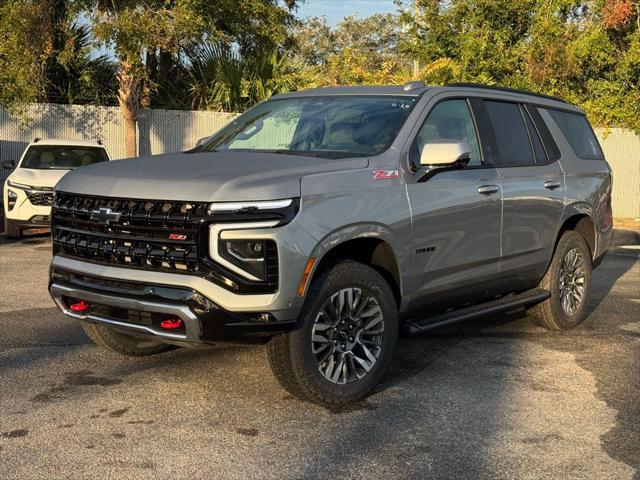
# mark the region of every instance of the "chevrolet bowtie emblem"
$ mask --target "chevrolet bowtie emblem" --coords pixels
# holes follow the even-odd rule
[[[93,210],[91,214],[91,219],[103,223],[108,224],[113,223],[117,223],[121,216],[121,212],[115,212],[110,208],[106,208],[102,207],[97,210]]]

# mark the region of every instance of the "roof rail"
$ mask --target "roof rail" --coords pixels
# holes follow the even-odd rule
[[[559,97],[537,93],[532,92],[524,90],[516,89],[505,87],[495,86],[480,84],[469,82],[457,82],[445,85],[448,87],[463,87],[483,89],[493,90],[514,93],[529,95],[552,100],[558,101],[564,103],[570,103],[565,100]]]

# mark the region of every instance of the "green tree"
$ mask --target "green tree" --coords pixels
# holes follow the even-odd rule
[[[190,108],[235,111],[241,111],[278,93],[316,86],[319,79],[315,68],[304,64],[300,59],[292,57],[278,48],[269,48],[265,47],[242,54],[230,45],[223,42],[198,44],[188,55],[188,64],[185,69],[185,83],[189,98]]]
[[[346,17],[333,29],[329,26],[325,17],[313,17],[298,25],[294,32],[295,53],[307,63],[318,66],[323,71],[324,84],[395,83],[410,79],[409,66],[409,59],[400,49],[402,34],[402,27],[396,14],[376,14],[362,19],[352,16]]]
[[[46,67],[45,76],[45,101],[52,103],[85,103],[102,104],[113,101],[116,97],[117,85],[116,79],[117,69],[115,64],[105,55],[93,55],[92,48],[92,42],[89,26],[74,23],[62,26],[57,33],[55,53],[49,57]]]
[[[402,48],[421,63],[420,77],[429,83],[442,84],[453,81],[468,81],[526,89],[564,97],[584,108],[596,124],[607,126],[621,126],[640,130],[640,39],[638,15],[640,4],[637,0],[414,0],[410,2],[399,2],[402,8],[401,19],[407,31]]]
[[[0,72],[0,103],[14,113],[20,112],[29,103],[42,99],[46,90],[46,73],[48,63],[55,52],[55,31],[67,16],[66,2],[58,0],[5,0],[0,3]]]
[[[125,122],[125,151],[128,156],[135,156],[137,151],[136,128],[141,95],[151,95],[144,92],[145,80],[152,79],[147,85],[148,91],[167,81],[162,70],[163,62],[171,58],[175,65],[184,50],[206,39],[213,40],[224,38],[236,43],[243,52],[260,45],[284,42],[288,23],[292,21],[291,9],[295,6],[295,0],[288,0],[283,3],[276,0],[221,0],[214,2],[206,0],[148,0],[144,2],[129,0],[99,0],[81,2],[92,23],[94,35],[98,40],[112,48],[119,63],[118,82],[118,99]]]

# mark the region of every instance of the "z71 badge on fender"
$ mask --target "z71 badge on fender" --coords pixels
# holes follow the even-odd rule
[[[374,170],[373,172],[373,176],[374,180],[395,179],[399,178],[399,174],[398,170]]]

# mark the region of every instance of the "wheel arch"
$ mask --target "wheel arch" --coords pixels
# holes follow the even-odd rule
[[[383,276],[392,289],[398,308],[402,309],[403,285],[401,261],[398,257],[397,252],[388,238],[378,232],[363,230],[356,234],[346,235],[342,232],[336,232],[328,237],[322,242],[318,249],[322,254],[316,254],[317,263],[310,281],[328,268],[343,260],[353,260],[371,266]]]
[[[593,262],[595,258],[597,245],[597,239],[594,221],[590,214],[584,211],[580,211],[574,208],[564,220],[560,227],[556,236],[554,247],[554,252],[563,233],[567,231],[573,231],[581,235],[587,244],[591,255],[591,261]]]

